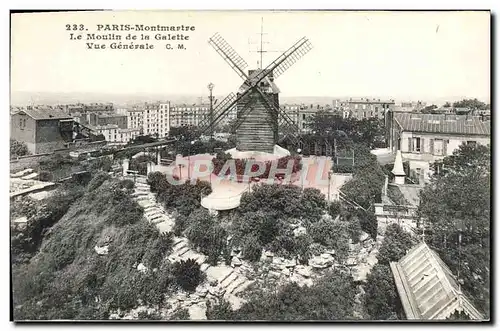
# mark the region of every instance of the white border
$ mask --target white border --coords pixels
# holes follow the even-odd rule
[[[417,9],[421,10],[436,9],[491,9],[494,14],[498,14],[500,1],[490,0],[461,0],[439,1],[435,0],[403,1],[390,0],[378,1],[363,0],[339,1],[321,1],[317,0],[297,1],[291,0],[279,2],[270,0],[234,1],[211,0],[213,1],[191,0],[162,2],[149,0],[133,1],[106,1],[102,0],[74,1],[46,1],[31,1],[2,1],[2,13],[6,19],[2,21],[0,34],[3,46],[1,67],[3,80],[1,97],[3,109],[0,132],[1,136],[0,145],[4,156],[2,164],[3,183],[8,184],[8,165],[9,105],[9,50],[8,46],[9,40],[9,9],[102,9],[106,8],[111,9],[210,9],[214,10],[221,9],[319,9],[397,9],[404,10]],[[1,294],[2,301],[1,312],[2,327],[13,328],[14,324],[8,322],[10,309],[9,304],[9,262],[8,243],[10,242],[8,225],[9,215],[7,188],[0,190],[2,194],[0,200],[5,207],[0,209],[4,212],[3,219],[2,243],[4,247],[0,251],[2,269]],[[237,325],[237,327],[266,328],[274,328],[278,325]],[[98,324],[93,326],[103,330],[117,325]],[[330,325],[326,327],[342,328],[356,325]],[[318,325],[300,324],[300,328],[310,328]],[[179,328],[175,325],[160,325],[160,327]],[[497,95],[498,86],[492,95],[493,99]],[[193,327],[207,327],[208,325],[197,324]],[[52,325],[42,326],[43,329],[51,329]],[[498,304],[495,304],[495,313],[498,313]],[[213,328],[218,328],[220,325],[209,325]],[[72,327],[83,328],[86,326],[78,325]],[[473,324],[467,327],[473,328],[478,327]],[[142,324],[132,328],[143,328]],[[373,328],[377,325],[366,326],[362,327]],[[492,100],[492,104],[496,106],[496,102]],[[288,328],[293,325],[283,325]],[[495,200],[500,199],[497,194]],[[425,328],[424,324],[418,328]],[[498,202],[493,204],[499,206]]]

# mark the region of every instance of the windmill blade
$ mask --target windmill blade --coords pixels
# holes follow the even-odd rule
[[[286,135],[291,137],[294,144],[301,144],[302,142],[298,134],[300,131],[299,127],[295,123],[285,111],[285,110],[281,108],[275,103],[266,96],[259,87],[254,87],[262,97],[269,108],[276,113],[276,115],[282,119],[282,123],[285,122],[290,130]]]
[[[309,40],[305,37],[303,37],[292,46],[264,69],[255,77],[255,81],[254,86],[255,86],[267,75],[272,72],[274,77],[277,78],[282,74],[296,62],[306,54],[312,49],[312,45]]]
[[[213,116],[208,116],[203,119],[198,125],[202,134],[210,128],[215,126],[237,103],[241,99],[247,95],[251,89],[248,89],[238,95],[233,94],[235,93],[230,93],[225,99],[220,102],[218,106],[214,108],[213,112]]]
[[[236,53],[236,51],[227,43],[225,39],[221,37],[219,33],[216,33],[209,39],[209,43],[240,77],[244,80],[248,79],[248,77],[244,70],[248,65],[244,59]]]

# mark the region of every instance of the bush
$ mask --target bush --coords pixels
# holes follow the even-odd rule
[[[100,187],[105,181],[111,178],[108,173],[103,172],[99,172],[95,174],[87,186],[87,191],[93,191]]]
[[[332,167],[332,171],[335,173],[353,173],[354,169],[353,165],[346,165],[338,164],[334,164]]]
[[[200,265],[193,259],[189,259],[185,261],[175,262],[172,266],[173,270],[172,272],[175,278],[176,283],[184,290],[190,292],[194,292],[196,288],[204,279],[204,275],[200,269]]]
[[[22,142],[12,139],[10,139],[10,154],[11,158],[16,157],[28,155],[30,154],[27,147],[26,143]]]
[[[218,259],[225,249],[226,245],[227,233],[216,221],[213,216],[212,217],[206,209],[199,209],[194,211],[186,218],[180,218],[180,222],[184,222],[184,224],[178,223],[176,231],[180,231],[185,226],[186,228],[185,235],[200,252],[208,256],[207,262],[213,265],[217,263]]]
[[[206,315],[208,320],[224,320],[226,321],[234,319],[234,315],[231,306],[231,304],[227,301],[223,299],[218,302],[214,303],[207,301],[207,306]]]
[[[51,172],[47,171],[40,171],[38,179],[41,181],[45,181],[48,182],[53,180],[53,176]]]
[[[242,253],[244,258],[250,261],[255,261],[253,262],[259,261],[262,255],[262,245],[258,239],[257,237],[250,235],[243,238],[242,243]]]
[[[158,171],[148,174],[148,177],[147,182],[150,186],[151,192],[158,192],[160,186],[166,179],[165,175],[160,172],[156,172]]]
[[[184,308],[182,308],[178,310],[170,317],[170,320],[189,320],[190,318],[189,312],[188,309]]]

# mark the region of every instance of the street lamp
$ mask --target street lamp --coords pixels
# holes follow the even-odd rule
[[[304,187],[303,179],[304,175],[302,173],[303,169],[301,169],[301,174],[300,178],[301,182],[301,188],[303,191]],[[299,148],[298,147],[297,152],[300,156],[301,151],[302,152],[301,148]]]
[[[188,180],[192,179],[191,178],[190,169],[190,158],[191,150],[191,146],[194,145],[195,141],[194,140],[190,142],[188,156]]]
[[[215,85],[214,84],[210,82],[207,87],[208,87],[209,91],[210,109],[209,109],[210,127],[211,127],[210,132],[210,138],[213,139],[213,126],[212,128],[213,122],[213,97],[212,92]]]
[[[331,188],[331,179],[333,171],[331,169],[328,173],[328,202],[332,201],[331,200],[330,192]]]

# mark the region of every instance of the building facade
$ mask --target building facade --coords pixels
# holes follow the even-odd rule
[[[419,112],[427,106],[426,102],[419,101],[413,102],[415,101],[404,101],[394,107],[394,111],[403,112]]]
[[[391,99],[392,100],[387,100],[371,98],[363,98],[357,99],[351,98],[345,102],[348,105],[344,106],[343,112],[344,111],[348,112],[349,116],[359,120],[370,118],[375,118],[384,119],[386,112],[395,110],[395,101]]]
[[[490,121],[482,120],[480,116],[409,113],[389,112],[386,118],[386,126],[388,142],[389,147],[394,154],[399,149],[403,157],[403,161],[409,161],[410,171],[413,171],[426,181],[431,174],[430,164],[452,154],[462,143],[471,144],[481,144],[486,145],[490,143]]]
[[[109,124],[111,125],[97,126],[94,129],[95,132],[104,136],[106,141],[110,143],[125,144],[132,140],[136,137],[140,135],[140,129],[136,128],[121,128],[116,125]]]
[[[23,109],[11,115],[10,132],[11,139],[26,143],[27,147],[31,154],[39,154],[52,152],[56,150],[65,148],[67,144],[73,140],[74,136],[74,122],[72,118],[64,112],[57,110],[44,108],[30,107]]]

